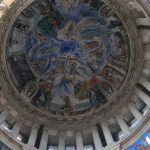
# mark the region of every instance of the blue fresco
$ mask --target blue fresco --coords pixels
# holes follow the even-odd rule
[[[148,132],[146,132],[136,141],[130,146],[124,150],[150,150],[150,128],[146,131]]]

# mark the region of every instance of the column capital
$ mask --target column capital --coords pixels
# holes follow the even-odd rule
[[[15,123],[16,124],[23,124],[23,119],[19,118],[18,117]]]
[[[63,131],[59,131],[58,133],[59,137],[65,137],[65,132]]]
[[[124,116],[121,114],[119,114],[114,117],[118,120],[120,119],[124,120]]]
[[[8,109],[4,109],[0,114],[0,125],[2,125],[2,124],[6,119],[9,113],[9,110]]]
[[[77,136],[82,136],[82,132],[78,131],[74,134]]]
[[[123,133],[126,135],[130,133],[129,127],[126,123],[123,118],[124,118],[123,115],[116,115],[116,119]]]
[[[23,123],[24,121],[25,120],[21,117],[17,118],[16,122],[20,122]]]
[[[135,107],[133,103],[131,102],[130,102],[126,105],[128,105],[128,108],[133,107]]]
[[[150,69],[146,68],[143,69],[143,74],[142,72],[143,76],[147,75],[146,76],[150,74]]]
[[[141,83],[141,84],[147,80],[143,77],[141,79],[140,77],[139,83]]]
[[[132,102],[136,102],[138,100],[138,96],[136,94],[132,94],[134,95],[131,97]]]
[[[137,87],[135,91],[137,96],[140,97],[141,100],[146,104],[147,104],[147,105],[150,109],[150,96],[149,96],[140,89],[138,88]]]
[[[113,117],[117,118],[123,118],[125,117],[121,114],[117,114],[117,115]]]
[[[137,120],[137,121],[141,122],[141,121],[143,118],[143,116],[135,106],[131,103],[130,104],[129,102],[128,107],[130,111]]]
[[[48,127],[44,127],[43,130],[43,132],[49,132],[49,131]]]
[[[108,126],[108,123],[106,121],[102,121],[100,124],[103,126]]]
[[[40,125],[38,124],[33,124],[32,127],[32,129],[39,129]]]
[[[145,87],[149,92],[150,90],[150,82],[145,79],[146,78],[141,78],[139,82],[139,83]]]
[[[92,126],[91,128],[92,132],[93,130],[97,130],[97,127],[96,126]]]

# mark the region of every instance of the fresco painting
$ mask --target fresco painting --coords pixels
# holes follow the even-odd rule
[[[124,150],[150,150],[150,128],[146,131],[148,132],[146,132],[135,142],[130,146]]]
[[[30,5],[19,15],[14,23],[7,41],[6,58],[10,75],[14,80],[14,84],[19,92],[23,93],[30,101],[31,104],[43,110],[47,110],[54,114],[69,115],[69,116],[81,114],[100,107],[108,102],[111,96],[113,96],[122,86],[126,78],[130,61],[130,48],[127,33],[121,21],[111,8],[110,8],[100,0],[46,0],[44,1],[36,1]]]

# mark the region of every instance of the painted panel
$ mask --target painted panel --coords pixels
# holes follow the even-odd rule
[[[119,91],[123,84],[127,75],[130,62],[130,50],[127,32],[123,26],[122,22],[114,11],[100,0],[49,0],[45,1],[36,1],[26,8],[17,18],[13,25],[7,41],[6,56],[9,73],[15,87],[29,99],[30,103],[40,109],[48,111],[54,114],[66,115],[70,116],[74,115],[78,115],[97,109],[105,104]]]

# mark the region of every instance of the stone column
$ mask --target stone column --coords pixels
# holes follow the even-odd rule
[[[125,121],[124,120],[122,115],[118,115],[117,114],[116,119],[121,129],[125,135],[129,134],[130,132],[129,128]]]
[[[150,62],[148,61],[149,62],[145,62],[144,67],[145,68],[149,70],[150,70]]]
[[[140,34],[141,32],[141,36],[143,40],[144,45],[145,44],[150,44],[150,31],[147,29],[141,29]]]
[[[144,63],[143,77],[144,77],[149,80],[149,74],[150,74],[150,44],[145,45],[145,51],[144,51],[144,61],[145,63]],[[140,81],[143,82],[143,81]],[[141,79],[141,80],[143,80]]]
[[[76,135],[76,146],[77,150],[84,150],[84,145],[83,144],[82,133],[81,132],[77,132]]]
[[[144,77],[144,78],[148,79],[150,76],[150,69],[146,68],[144,68],[142,74]]]
[[[149,92],[150,90],[150,81],[149,83],[146,79],[142,78],[142,80],[141,78],[139,83],[145,87]]]
[[[39,125],[38,124],[34,124],[32,127],[32,128],[28,142],[29,147],[30,146],[33,146],[34,148],[35,144],[36,141],[39,128]]]
[[[49,136],[48,132],[48,128],[45,127],[43,130],[43,133],[41,138],[40,147],[39,149],[42,150],[47,150],[48,138],[48,134]]]
[[[128,107],[130,111],[137,120],[139,122],[141,122],[143,118],[143,116],[131,102],[130,104],[129,102]]]
[[[150,109],[150,97],[141,90],[142,89],[137,88],[135,92],[136,92],[136,95],[140,97],[141,101],[142,99],[144,103],[147,104],[147,105]]]
[[[58,148],[58,150],[65,150],[65,137],[63,132],[62,131],[59,135]]]
[[[149,62],[150,60],[150,44],[149,44],[145,46],[144,57],[145,62]],[[149,21],[149,23],[150,23],[150,22]]]
[[[9,113],[9,111],[10,110],[6,109],[2,111],[0,115],[0,125],[2,125],[2,124],[6,119]]]
[[[22,123],[22,120],[21,119],[17,120],[17,121],[14,126],[11,133],[14,138],[18,138],[17,137],[20,131]]]
[[[95,147],[95,150],[99,150],[102,149],[103,145],[102,147],[102,144],[98,131],[96,126],[94,126],[94,128],[93,126],[91,130],[92,134]]]
[[[136,20],[136,24],[139,26],[143,25],[144,26],[150,26],[150,23],[148,19],[146,18],[137,18]]]
[[[107,123],[106,122],[102,122],[101,125],[105,139],[107,143],[107,145],[109,145],[113,143],[114,141],[111,133]]]

